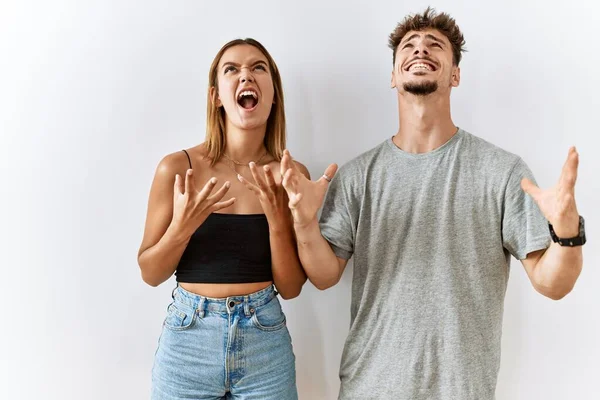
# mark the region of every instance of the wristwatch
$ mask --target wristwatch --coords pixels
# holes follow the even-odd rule
[[[578,236],[571,238],[558,238],[551,224],[549,222],[549,228],[551,237],[553,242],[557,243],[562,246],[572,247],[585,245],[586,241],[584,222],[584,219],[581,215],[579,218],[579,232]]]

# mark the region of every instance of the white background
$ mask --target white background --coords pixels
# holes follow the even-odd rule
[[[0,221],[0,293],[4,315],[0,332],[0,399],[148,399],[153,356],[174,279],[154,289],[142,283],[136,259],[144,222],[148,191],[156,164],[165,154],[200,143],[204,139],[207,73],[215,53],[226,41],[238,37],[256,37],[271,52],[282,72],[289,132],[289,149],[317,177],[329,162],[343,163],[394,134],[397,128],[396,93],[389,88],[392,58],[386,37],[405,14],[424,10],[427,2],[377,1],[246,1],[0,1],[0,162],[2,167]],[[579,210],[586,217],[589,240],[584,252],[584,271],[574,291],[559,303],[547,299],[533,291],[520,264],[514,261],[506,301],[502,363],[497,393],[499,400],[598,399],[600,375],[599,204],[599,43],[600,5],[584,0],[561,2],[524,0],[516,1],[439,1],[431,5],[454,15],[467,39],[460,87],[453,91],[453,115],[455,124],[524,158],[543,188],[555,184],[570,145],[577,145],[581,158],[577,194]],[[339,361],[349,322],[350,267],[339,285],[322,293],[307,283],[300,297],[284,303],[297,359],[300,399],[336,399]]]

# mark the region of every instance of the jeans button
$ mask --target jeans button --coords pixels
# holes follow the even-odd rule
[[[235,306],[235,302],[234,301],[230,301],[229,303],[229,307],[232,308]]]

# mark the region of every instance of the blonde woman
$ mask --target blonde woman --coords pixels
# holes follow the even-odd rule
[[[278,295],[287,300],[298,296],[306,278],[298,257],[287,195],[281,184],[281,167],[286,139],[283,91],[278,68],[266,49],[254,39],[238,39],[225,44],[217,54],[210,68],[209,79],[206,141],[195,147],[169,154],[160,161],[151,187],[144,236],[138,255],[143,281],[155,287],[175,274],[177,283],[163,326],[152,372],[152,399],[296,399],[295,358]],[[294,163],[308,177],[308,172],[302,164]]]

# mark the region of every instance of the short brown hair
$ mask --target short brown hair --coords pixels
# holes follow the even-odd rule
[[[235,39],[227,43],[219,50],[212,63],[209,72],[209,83],[207,103],[206,130],[206,146],[209,157],[213,165],[222,157],[225,147],[225,110],[215,104],[215,99],[211,98],[211,90],[213,86],[218,94],[217,70],[219,62],[227,49],[237,45],[252,45],[262,52],[268,62],[274,88],[274,102],[268,119],[264,142],[267,152],[277,161],[281,160],[286,144],[286,126],[282,82],[278,68],[270,54],[262,44],[251,38],[245,39]]]
[[[434,29],[439,31],[447,37],[452,46],[453,56],[453,61],[456,66],[460,63],[462,56],[462,52],[467,51],[464,47],[465,43],[464,37],[459,28],[456,24],[455,20],[445,13],[437,14],[433,8],[429,7],[421,14],[407,15],[402,22],[397,25],[394,31],[390,34],[388,45],[393,51],[393,62],[395,65],[396,51],[398,46],[406,34],[411,31],[420,31],[428,29]]]

